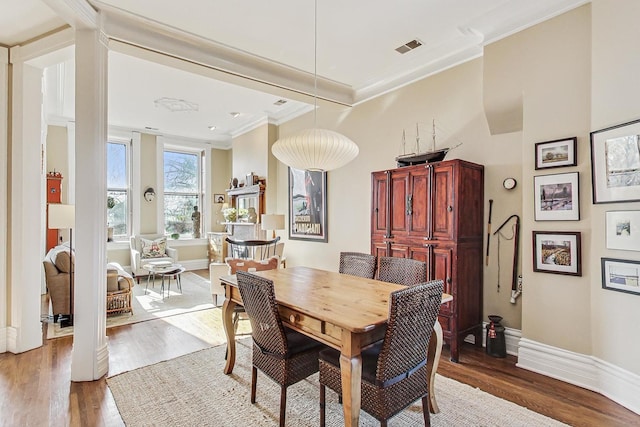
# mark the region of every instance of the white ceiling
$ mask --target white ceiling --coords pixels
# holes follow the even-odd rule
[[[313,0],[246,0],[242,1],[196,0],[90,0],[90,4],[106,16],[105,31],[112,40],[133,42],[125,39],[132,29],[144,28],[154,35],[169,34],[175,39],[186,40],[215,58],[209,66],[230,75],[248,77],[250,89],[217,80],[201,72],[188,72],[111,50],[109,60],[109,123],[127,129],[155,128],[161,134],[223,142],[265,121],[280,123],[312,108],[299,93],[313,94],[346,105],[353,105],[480,55],[484,45],[581,5],[590,0],[319,0],[316,16]],[[15,46],[72,22],[67,11],[69,5],[83,0],[0,0],[0,45]],[[67,82],[62,89],[47,92],[66,94],[47,101],[51,117],[64,120],[73,118],[73,63],[71,59],[51,71],[57,82]],[[179,99],[197,105],[197,112],[171,112],[153,102],[164,97]],[[414,39],[421,41],[423,45],[402,56],[394,49]],[[266,93],[255,90],[257,80],[272,88]],[[317,18],[317,58],[314,54],[314,22]],[[317,65],[318,89],[313,88],[313,72]],[[158,50],[151,36],[145,48]],[[279,99],[289,100],[283,106],[273,105]],[[53,12],[52,7],[63,12],[65,19]],[[232,118],[230,112],[241,112],[240,117]],[[334,96],[324,90],[325,86],[332,88]],[[208,129],[211,124],[218,127],[213,132]]]

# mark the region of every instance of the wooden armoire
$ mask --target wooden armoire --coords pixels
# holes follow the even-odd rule
[[[444,339],[450,346],[451,360],[457,363],[460,344],[468,334],[474,334],[476,345],[482,345],[483,243],[484,166],[461,160],[450,160],[433,163],[409,166],[372,173],[371,253],[378,256],[406,257],[426,262],[428,279],[442,279],[444,283],[444,292],[453,295],[453,300],[441,306],[439,320],[443,329]]]

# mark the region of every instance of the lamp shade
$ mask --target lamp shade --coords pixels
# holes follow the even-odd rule
[[[70,205],[53,203],[48,205],[48,227],[52,229],[73,229],[75,226],[75,205]]]
[[[357,157],[359,150],[358,146],[351,140],[342,134],[329,130],[313,128],[315,129],[306,129],[292,135],[277,140],[272,147],[272,154],[285,164],[293,168],[304,170],[327,171],[342,167]]]
[[[261,230],[283,230],[285,227],[285,216],[281,214],[261,214]]]

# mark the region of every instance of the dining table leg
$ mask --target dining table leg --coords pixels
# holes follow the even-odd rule
[[[223,325],[227,342],[227,351],[226,364],[224,370],[224,374],[231,374],[235,363],[236,352],[235,333],[235,329],[233,323],[233,314],[236,303],[226,296],[222,309],[222,313]],[[229,288],[227,285],[225,293]]]
[[[342,390],[343,408],[345,423],[345,427],[358,426],[361,403],[361,386],[362,366],[361,347],[353,342],[351,337],[343,337],[343,344],[340,358],[341,380]]]
[[[429,402],[429,409],[431,413],[435,414],[440,412],[436,401],[435,388],[435,378],[442,349],[443,339],[443,333],[442,328],[438,320],[436,320],[432,334],[429,342],[429,346],[427,352],[427,370]]]

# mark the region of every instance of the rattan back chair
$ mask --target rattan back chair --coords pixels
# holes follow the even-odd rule
[[[425,427],[430,425],[428,397],[427,361],[426,356],[429,343],[440,307],[443,290],[443,280],[436,280],[415,285],[391,293],[390,298],[389,320],[384,339],[362,352],[362,369],[361,408],[379,421],[383,427],[387,425],[387,420],[421,398],[422,402]],[[320,398],[321,426],[325,426],[325,386],[342,395],[339,350],[327,349],[320,352]]]
[[[354,252],[340,252],[339,273],[373,279],[375,275],[377,261],[376,256],[364,253]]]
[[[247,272],[237,271],[238,285],[245,309],[251,323],[253,340],[251,390],[251,403],[255,403],[256,399],[257,369],[261,371],[281,386],[280,412],[280,426],[285,426],[286,402],[286,391],[288,386],[304,379],[318,371],[318,362],[319,352],[326,347],[314,340],[300,333],[283,326],[279,314],[272,281]]]
[[[389,257],[380,257],[378,269],[378,280],[409,286],[427,281],[427,266],[424,262],[407,258]]]

